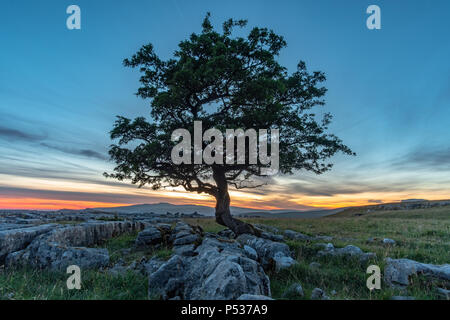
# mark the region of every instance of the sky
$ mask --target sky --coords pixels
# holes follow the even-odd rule
[[[276,176],[272,183],[259,189],[231,190],[232,205],[251,208],[308,210],[312,208],[332,208],[397,201],[410,198],[431,199],[450,199],[450,26],[448,22],[450,1],[312,0],[280,1],[218,1],[144,0],[117,1],[48,0],[44,1],[2,0],[0,17],[0,209],[47,209],[101,207],[143,203],[169,202],[175,204],[215,205],[212,197],[185,192],[181,189],[156,191],[104,178],[102,172],[112,172],[114,165],[108,158],[109,132],[117,115],[132,117],[149,114],[149,102],[135,96],[139,83],[139,72],[122,66],[123,59],[129,57],[145,44],[152,43],[157,53],[164,59],[170,58],[179,43],[193,32],[200,32],[203,17],[209,10],[212,22],[218,29],[227,18],[248,19],[248,30],[253,26],[267,27],[284,36],[288,44],[279,57],[279,62],[293,72],[299,60],[305,61],[308,69],[325,71],[327,92],[324,110],[334,115],[330,131],[336,134],[356,153],[355,157],[340,155],[332,157],[333,170],[322,175],[300,172],[290,176]],[[367,7],[374,4],[381,8],[381,30],[370,30],[366,27]],[[66,8],[74,3],[81,8],[81,30],[68,30]]]

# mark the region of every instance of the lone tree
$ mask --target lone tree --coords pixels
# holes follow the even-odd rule
[[[140,187],[148,184],[155,190],[166,187],[183,187],[186,191],[209,194],[216,199],[215,215],[217,223],[230,228],[236,234],[248,233],[253,234],[258,233],[251,225],[231,217],[229,186],[239,189],[261,185],[262,169],[269,166],[262,164],[215,163],[211,164],[174,164],[171,157],[172,148],[177,144],[170,138],[174,130],[181,128],[194,132],[194,121],[202,121],[203,128],[230,129],[279,129],[279,173],[292,174],[294,170],[305,170],[321,174],[333,166],[325,161],[339,151],[348,154],[354,153],[334,135],[325,133],[332,116],[326,113],[320,121],[310,110],[315,107],[324,105],[323,97],[327,89],[319,85],[326,79],[322,72],[308,72],[304,62],[300,61],[295,72],[288,74],[287,69],[279,64],[276,58],[286,45],[284,38],[265,28],[253,28],[246,38],[231,35],[235,27],[246,27],[247,21],[230,19],[223,23],[223,29],[221,33],[213,29],[208,12],[203,22],[201,34],[193,33],[188,40],[182,41],[170,60],[162,60],[155,52],[152,44],[145,45],[129,59],[124,60],[125,66],[139,69],[142,74],[137,95],[151,101],[151,123],[141,116],[133,120],[118,116],[110,136],[119,142],[111,146],[109,153],[116,166],[113,173],[104,175],[120,180],[129,179]],[[250,156],[246,147],[246,159]]]

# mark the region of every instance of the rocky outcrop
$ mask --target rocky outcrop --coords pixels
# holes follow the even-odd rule
[[[450,286],[450,264],[438,265],[426,264],[408,259],[396,259],[386,258],[386,265],[384,269],[384,279],[387,284],[393,287],[402,288],[406,288],[410,283],[410,277],[414,275],[423,275],[430,278],[441,280],[448,283]]]
[[[63,270],[70,265],[77,265],[81,268],[95,268],[104,267],[109,264],[109,255],[107,249],[95,248],[88,248],[95,245],[100,244],[106,240],[126,232],[136,231],[142,229],[144,225],[139,222],[90,222],[74,226],[59,226],[48,232],[35,237],[28,246],[24,249],[9,253],[6,258],[5,263],[7,267],[28,265],[42,269]]]
[[[158,228],[151,226],[149,226],[139,233],[136,239],[135,243],[137,247],[148,246],[155,245],[161,243],[163,240],[163,236]]]
[[[222,241],[214,237],[206,236],[203,241],[195,250],[195,256],[185,256],[175,255],[149,276],[149,297],[167,300],[175,298],[197,300],[202,299],[223,300],[236,299],[245,294],[270,296],[270,282],[263,269],[259,263],[247,257],[244,251],[237,242]]]
[[[246,234],[244,234],[239,236],[236,240],[243,245],[247,245],[255,250],[260,261],[265,270],[269,270],[274,268],[278,271],[289,267],[295,264],[295,260],[291,256],[289,248],[285,243],[278,242]]]
[[[23,249],[31,243],[36,237],[40,235],[48,232],[56,227],[55,223],[37,226],[17,229],[9,229],[0,231],[0,264],[4,263],[6,256],[9,254]]]

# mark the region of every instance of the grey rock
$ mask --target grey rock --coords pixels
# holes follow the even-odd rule
[[[376,256],[375,253],[364,253],[360,248],[353,245],[347,245],[346,247],[342,248],[335,248],[330,242],[325,248],[324,250],[318,252],[318,256],[340,256],[347,257],[351,258],[354,257],[358,258],[361,263],[365,263],[370,259],[374,258]]]
[[[304,292],[302,287],[300,283],[293,283],[293,284],[289,286],[287,290],[283,293],[283,298],[289,298],[291,299],[296,298],[300,298],[304,297]]]
[[[161,231],[162,233],[166,233],[167,234],[171,233],[172,226],[170,224],[162,223],[157,223],[156,225],[155,223],[155,227]]]
[[[321,235],[313,237],[313,240],[318,241],[316,240],[328,241],[332,241],[333,239],[334,238],[330,236]]]
[[[153,258],[143,263],[143,268],[141,269],[143,274],[150,275],[157,271],[157,270],[166,262],[158,258]]]
[[[274,234],[269,232],[262,232],[260,236],[262,238],[267,239],[273,241],[280,242],[284,241],[284,240],[283,236]]]
[[[407,259],[397,259],[385,258],[386,264],[384,271],[384,279],[386,283],[392,287],[404,288],[409,285],[409,276],[420,274],[429,277],[450,282],[450,264],[438,265],[426,264]]]
[[[112,268],[108,269],[108,273],[115,276],[124,275],[127,271],[128,270],[126,266],[122,263],[116,263]]]
[[[243,250],[244,248],[244,251],[247,256],[248,257],[253,260],[257,260],[258,259],[258,255],[256,251],[251,247],[247,245],[244,245]]]
[[[151,226],[146,228],[138,234],[135,243],[137,247],[150,246],[158,244],[160,244],[163,240],[161,232],[158,228],[154,227]]]
[[[291,230],[285,230],[284,233],[284,237],[288,239],[293,240],[309,241],[312,239],[311,237],[303,234],[302,233]]]
[[[198,254],[192,257],[175,255],[155,272],[149,276],[149,296],[154,298],[169,299],[178,296],[182,299],[197,300],[207,299],[220,300],[236,299],[243,294],[270,295],[270,282],[259,263],[246,257],[244,250],[235,242],[223,242],[218,239],[206,236],[201,244],[194,251]]]
[[[449,290],[442,288],[436,288],[436,291],[439,296],[444,299],[449,300],[450,300],[450,290]]]
[[[149,298],[161,298],[164,300],[177,296],[182,292],[183,288],[183,284],[184,262],[180,256],[175,255],[165,263],[160,266],[157,271],[153,272],[149,277]]]
[[[174,246],[173,249],[174,254],[182,256],[193,256],[197,254],[195,251],[195,245],[193,244],[188,244],[186,245],[182,245]]]
[[[311,299],[314,300],[329,300],[329,298],[322,289],[318,288],[314,288],[311,294]]]
[[[226,229],[219,231],[217,234],[222,237],[231,239],[236,237],[235,236],[235,235],[233,231],[229,229]]]
[[[326,241],[330,241],[334,238],[330,236],[321,235],[317,236],[310,236],[291,230],[285,230],[284,233],[284,237],[291,240],[304,241],[320,241],[318,240]]]
[[[40,235],[48,232],[58,227],[57,225],[53,224],[47,224],[45,225],[16,229],[11,229],[0,231],[0,265],[4,262],[7,255],[13,252],[18,251],[23,249],[31,243],[36,237]]]
[[[275,268],[277,272],[281,271],[281,270],[289,268],[293,265],[297,263],[296,262],[293,258],[289,256],[285,256],[283,252],[277,252],[274,256],[273,258],[275,262]]]
[[[312,269],[317,269],[321,267],[321,264],[317,262],[312,262],[309,264],[309,268]]]
[[[394,246],[396,243],[396,241],[392,239],[386,238],[385,237],[382,241],[385,246]]]
[[[261,263],[266,270],[270,269],[276,265],[278,260],[278,267],[283,267],[291,262],[290,257],[290,252],[289,248],[285,243],[277,242],[272,241],[267,239],[259,238],[255,236],[247,234],[244,234],[239,236],[236,240],[243,245],[247,245],[253,248],[257,253]]]
[[[279,229],[275,227],[262,224],[255,224],[254,226],[258,228],[269,232],[275,234],[279,234],[280,232],[280,230]]]
[[[55,228],[48,232],[37,236],[25,249],[11,253],[6,258],[5,263],[7,267],[21,265],[19,266],[28,265],[42,269],[63,270],[70,265],[77,265],[81,268],[101,268],[106,267],[109,263],[109,255],[107,249],[97,248],[87,248],[103,242],[108,239],[126,232],[136,231],[143,227],[143,224],[136,222],[89,222],[78,225]]]
[[[191,226],[186,223],[182,222],[177,222],[173,231],[174,234],[177,234],[183,231],[191,232],[192,229]]]
[[[200,241],[201,239],[200,235],[196,234],[180,233],[178,237],[178,234],[177,236],[173,243],[174,246],[185,245],[192,244]]]
[[[275,300],[270,297],[262,295],[261,295],[243,294],[236,299],[239,300]]]

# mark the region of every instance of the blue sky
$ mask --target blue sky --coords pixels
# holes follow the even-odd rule
[[[163,201],[178,203],[211,203],[209,198],[185,194],[180,190],[160,193],[104,179],[101,174],[114,166],[106,160],[110,131],[116,115],[131,117],[148,114],[148,102],[134,96],[138,86],[139,72],[122,67],[122,60],[137,51],[141,45],[151,42],[162,58],[169,58],[179,42],[200,29],[201,22],[206,12],[211,11],[213,23],[219,27],[224,20],[231,17],[248,19],[249,27],[258,26],[269,27],[286,38],[288,46],[280,56],[280,62],[292,72],[299,60],[304,60],[310,70],[320,70],[326,72],[328,93],[324,110],[335,115],[330,131],[338,135],[357,153],[357,157],[337,156],[333,158],[335,166],[332,172],[317,177],[304,172],[288,177],[278,177],[277,183],[258,190],[234,193],[234,205],[269,207],[305,208],[309,206],[326,207],[395,200],[412,197],[449,198],[450,192],[450,62],[449,26],[447,18],[450,7],[449,1],[325,1],[274,1],[270,3],[259,1],[153,1],[133,0],[125,2],[101,1],[18,1],[3,1],[0,13],[0,207],[20,207],[19,203],[29,203],[40,208],[54,208],[74,203],[78,204],[137,203]],[[81,7],[82,30],[66,29],[66,9],[71,3]],[[380,6],[382,30],[366,29],[366,9],[371,3]]]

